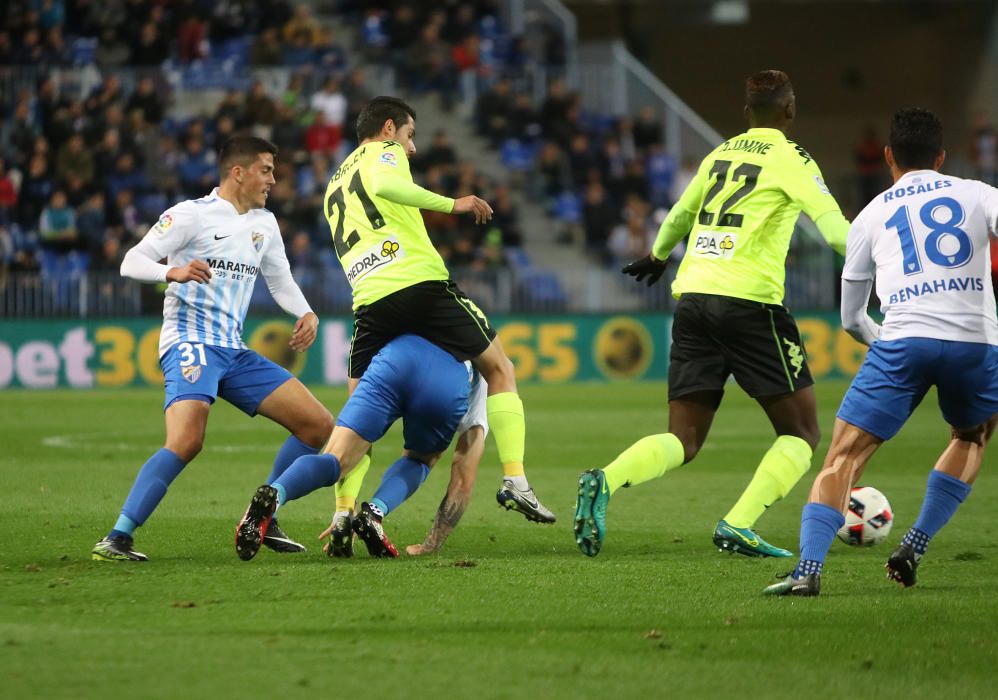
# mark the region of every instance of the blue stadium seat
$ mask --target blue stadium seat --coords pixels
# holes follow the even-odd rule
[[[524,308],[549,311],[563,310],[567,303],[567,296],[556,274],[547,270],[532,269],[522,273],[519,277],[517,284],[517,295]]]
[[[96,60],[96,51],[98,47],[98,39],[95,37],[78,37],[73,40],[70,46],[70,54],[72,65],[79,67],[93,65]]]
[[[524,270],[531,267],[531,262],[527,253],[522,247],[505,247],[503,251],[508,265],[514,270]]]

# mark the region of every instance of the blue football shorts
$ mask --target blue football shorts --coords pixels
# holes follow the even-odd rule
[[[404,448],[423,454],[432,454],[443,451],[448,447],[461,420],[468,410],[469,376],[467,368],[448,353],[420,339],[428,349],[420,347],[418,356],[413,355],[411,346],[394,341],[385,346],[373,359],[361,378],[357,388],[338,416],[337,424],[352,429],[367,441],[373,443],[380,439],[397,419],[403,419]]]
[[[920,338],[905,338],[888,341],[877,341],[870,347],[864,362],[843,399],[837,414],[839,418],[887,441],[897,433],[924,397],[931,386],[936,386],[939,406],[945,421],[956,428],[969,428],[985,422],[998,411],[998,347],[987,344]]]
[[[165,395],[164,410],[178,400],[193,399],[213,403],[217,397],[221,397],[252,417],[261,402],[277,388],[293,377],[289,371],[252,350],[223,348],[199,343],[181,342],[174,345],[160,358],[165,380]]]

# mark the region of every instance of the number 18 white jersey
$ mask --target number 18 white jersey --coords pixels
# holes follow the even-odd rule
[[[854,221],[849,233],[843,279],[866,280],[876,277],[876,290],[885,317],[881,337],[885,340],[919,337],[998,345],[998,323],[990,275],[990,237],[998,235],[998,190],[980,182],[944,175],[932,170],[911,171],[869,203]]]

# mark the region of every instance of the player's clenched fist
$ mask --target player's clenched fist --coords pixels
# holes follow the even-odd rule
[[[193,260],[185,266],[179,267],[174,267],[169,269],[166,276],[167,281],[183,283],[194,281],[200,283],[207,283],[211,278],[211,270],[207,263],[201,260]]]
[[[484,223],[492,219],[493,209],[487,202],[476,196],[469,195],[455,200],[452,214],[474,213],[476,224]]]

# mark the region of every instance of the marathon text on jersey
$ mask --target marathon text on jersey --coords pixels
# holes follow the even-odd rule
[[[211,258],[207,258],[207,263],[212,270],[218,270],[253,276],[257,275],[259,268],[255,265],[227,260]]]

